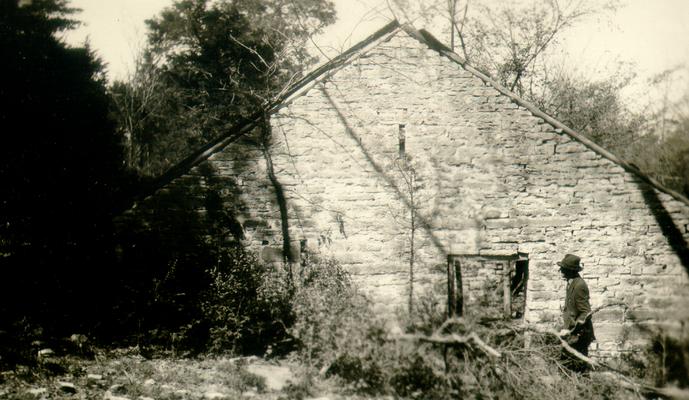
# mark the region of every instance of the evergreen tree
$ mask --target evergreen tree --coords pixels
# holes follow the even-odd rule
[[[94,313],[103,296],[105,281],[100,280],[110,247],[112,210],[123,189],[125,181],[120,139],[116,136],[113,122],[109,118],[109,102],[104,83],[103,65],[88,48],[69,48],[57,38],[56,34],[77,25],[69,16],[73,11],[64,0],[2,0],[0,12],[0,121],[3,127],[0,149],[0,274],[0,325],[26,316],[39,323],[47,322],[58,330],[62,324],[68,330],[78,329],[77,323],[101,318]]]

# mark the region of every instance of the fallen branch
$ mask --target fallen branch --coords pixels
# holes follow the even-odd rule
[[[402,340],[423,342],[437,344],[469,344],[469,338],[465,336],[460,336],[456,334],[442,335],[435,335],[426,336],[428,335],[408,334],[397,335],[392,339],[398,340]]]
[[[473,340],[475,344],[479,347],[485,352],[497,358],[501,358],[502,354],[488,345],[478,337],[478,335],[474,332],[473,332],[468,336]]]
[[[605,364],[600,363],[584,355],[578,351],[573,348],[557,331],[553,329],[541,328],[533,326],[526,325],[521,327],[520,331],[521,330],[528,331],[555,336],[559,340],[561,345],[566,351],[572,355],[585,363],[590,366],[593,370],[603,367],[611,371],[619,373],[617,370]]]
[[[538,333],[553,335],[558,338],[562,346],[566,351],[587,364],[594,370],[597,368],[607,370],[615,377],[624,382],[623,386],[629,389],[637,390],[649,394],[660,395],[675,400],[689,400],[689,390],[674,388],[660,388],[639,383],[623,374],[622,372],[604,363],[596,361],[582,354],[573,348],[553,329],[542,329],[526,326],[525,330],[533,331]],[[611,304],[602,306],[591,312],[591,314],[603,308],[617,304]]]
[[[529,325],[513,326],[510,330],[515,333],[529,331],[545,335],[556,336],[563,350],[587,365],[594,371],[604,371],[599,373],[609,374],[618,381],[621,387],[651,396],[659,396],[675,400],[689,400],[689,390],[671,387],[667,388],[660,388],[646,385],[638,382],[608,364],[592,359],[576,350],[554,329]],[[443,345],[446,353],[449,346],[459,346],[463,345],[482,352],[493,358],[500,359],[504,356],[509,357],[509,351],[505,354],[489,345],[480,338],[477,333],[467,329],[466,322],[463,318],[451,318],[445,321],[432,335],[412,334],[404,334],[393,336],[391,340],[402,340]],[[589,317],[602,309],[615,306],[619,306],[628,309],[628,305],[621,303],[609,303],[595,308],[590,312]],[[449,327],[458,324],[463,334],[447,332]],[[448,370],[447,358],[445,359],[446,371]]]
[[[674,388],[660,388],[646,385],[638,382],[628,377],[622,372],[604,363],[589,358],[576,350],[552,328],[542,328],[534,326],[524,325],[519,327],[515,327],[514,331],[531,331],[536,333],[555,336],[559,341],[561,346],[565,351],[586,364],[593,370],[603,370],[619,381],[620,386],[641,393],[659,396],[675,400],[689,400],[689,390]],[[443,333],[450,325],[465,325],[465,321],[461,318],[452,318],[445,321],[432,335],[412,334],[404,334],[393,336],[390,340],[403,340],[436,344],[445,346],[446,351],[448,346],[456,346],[463,345],[481,351],[490,356],[498,359],[502,358],[503,354],[483,341],[476,332],[470,332],[462,335],[454,333]],[[627,306],[620,303],[603,305],[591,311],[591,315],[604,308],[614,306]]]
[[[465,321],[464,319],[460,317],[461,318],[448,318],[437,330],[436,328],[435,334],[439,334],[443,332],[448,326],[453,325],[465,325]]]
[[[619,306],[624,308],[626,313],[629,309],[629,306],[625,303],[621,303],[617,302],[619,303],[612,303],[604,304],[596,308],[591,310],[586,316],[583,320],[587,319],[592,316],[599,311],[606,308],[611,307]]]
[[[555,336],[560,342],[562,347],[569,353],[587,364],[593,369],[604,367],[609,370],[617,373],[621,373],[613,368],[604,364],[602,364],[582,354],[570,346],[556,330],[552,329],[540,328],[528,325],[524,325],[520,327],[514,327],[519,331],[524,330],[544,334],[549,334]],[[628,305],[624,303],[608,303],[591,310],[586,316],[586,320],[599,311],[605,308],[617,306],[623,307],[626,310],[630,309]]]
[[[559,335],[559,333],[553,330],[549,330],[545,333],[549,333],[556,336],[559,340],[562,346],[566,351],[587,364],[594,370],[601,367],[602,365],[596,361],[584,355],[575,349],[565,340]]]
[[[447,335],[434,334],[430,336],[425,335],[405,334],[396,336],[392,339],[423,342],[436,344],[449,345],[473,345],[485,353],[496,358],[500,358],[502,354],[481,340],[476,333],[473,332],[468,335],[447,334]]]

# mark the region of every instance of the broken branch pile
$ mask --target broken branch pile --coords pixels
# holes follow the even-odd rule
[[[559,344],[560,354],[566,353],[587,365],[591,373],[612,381],[620,388],[631,391],[637,396],[660,396],[670,399],[689,399],[689,390],[676,388],[660,388],[640,382],[606,363],[586,356],[577,351],[554,329],[531,325],[509,326],[503,322],[503,326],[475,324],[460,317],[448,319],[430,335],[418,334],[403,334],[392,336],[390,340],[417,343],[426,343],[441,346],[443,351],[443,358],[446,372],[454,370],[449,366],[448,351],[453,350],[459,359],[467,359],[467,353],[477,358],[484,354],[483,361],[491,364],[490,368],[498,376],[507,374],[502,367],[507,366],[506,371],[519,369],[520,355],[523,359],[524,354],[538,354],[558,366],[563,373],[573,379],[577,379],[577,375],[567,370],[557,352],[548,355],[536,348],[530,349],[524,345],[520,350],[513,347],[500,348],[500,341],[491,339],[523,337],[527,333],[540,336],[544,341]],[[628,307],[623,304],[615,303],[601,306],[591,311],[592,315],[604,308],[615,306]],[[488,340],[481,339],[482,334]],[[520,379],[516,375],[513,379]],[[513,371],[508,373],[515,375]]]

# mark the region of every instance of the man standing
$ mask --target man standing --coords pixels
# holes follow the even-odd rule
[[[595,339],[591,315],[591,309],[589,297],[589,290],[586,283],[578,273],[583,269],[580,265],[580,257],[571,254],[567,254],[562,261],[557,263],[560,268],[560,272],[567,281],[567,285],[565,301],[563,312],[564,329],[561,334],[573,348],[583,355],[588,356],[588,348],[591,342]],[[574,364],[571,369],[583,370],[586,366]]]

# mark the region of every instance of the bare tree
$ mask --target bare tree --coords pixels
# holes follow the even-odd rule
[[[651,175],[664,185],[689,197],[689,87],[685,88],[683,96],[674,91],[680,84],[682,74],[689,75],[689,69],[685,66],[679,66],[667,70],[653,77],[648,81],[649,87],[660,89],[655,100],[649,102],[643,112],[648,118],[645,134],[642,139],[632,147],[633,155],[633,161],[643,170]]]
[[[417,196],[419,188],[415,169],[411,162],[406,158],[399,160],[395,163],[403,182],[402,188],[408,197],[408,218],[407,225],[409,236],[409,285],[408,308],[411,316],[414,308],[414,276],[415,260],[417,222],[418,202]]]
[[[407,21],[417,25],[450,27],[441,29],[441,37],[449,36],[450,47],[454,50],[458,41],[461,53],[468,62],[497,79],[506,87],[520,95],[524,95],[528,86],[535,80],[541,79],[536,69],[536,64],[547,49],[551,48],[566,31],[587,18],[616,10],[617,0],[594,1],[590,0],[556,0],[517,2],[488,1],[482,2],[467,0],[436,0],[431,2],[412,0],[392,0],[392,8]]]

